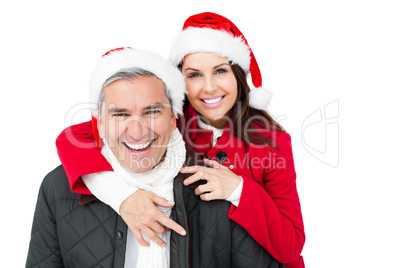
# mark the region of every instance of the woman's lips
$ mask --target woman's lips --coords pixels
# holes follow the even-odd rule
[[[221,105],[225,96],[216,96],[212,97],[204,98],[200,99],[203,105],[207,108],[215,108]]]

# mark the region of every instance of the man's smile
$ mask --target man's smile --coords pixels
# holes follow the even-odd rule
[[[145,150],[149,148],[156,139],[152,139],[154,140],[151,140],[147,142],[140,144],[136,144],[123,142],[123,144],[127,147],[132,150],[140,151],[141,150]]]

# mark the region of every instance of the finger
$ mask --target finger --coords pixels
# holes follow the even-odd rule
[[[209,192],[213,191],[212,190],[210,186],[211,185],[205,184],[199,186],[195,189],[194,193],[197,195],[199,195]]]
[[[194,173],[198,171],[200,171],[207,172],[209,168],[202,166],[194,165],[196,166],[189,166],[181,168],[180,172],[183,173]]]
[[[209,201],[214,200],[213,193],[211,192],[207,192],[209,193],[204,193],[200,195],[200,198],[205,201]]]
[[[186,179],[183,182],[184,185],[189,185],[196,182],[200,180],[207,180],[209,178],[209,174],[208,174],[203,171],[197,171],[197,172],[190,176]]]
[[[145,228],[147,229],[142,230],[147,237],[151,240],[155,242],[157,244],[164,247],[166,246],[166,242],[157,235],[154,231],[149,228]]]
[[[216,161],[211,159],[204,158],[203,160],[206,165],[207,163],[207,165],[216,169],[223,168],[227,169],[228,168],[222,165]]]
[[[180,225],[173,220],[168,217],[164,215],[158,221],[165,226],[170,229],[175,231],[177,233],[183,236],[187,235],[186,234],[186,230]]]
[[[153,221],[149,226],[154,232],[161,234],[168,231],[168,228],[163,225],[157,221]]]
[[[136,239],[139,243],[140,245],[148,247],[151,245],[146,241],[145,240],[142,235],[142,234],[139,229],[131,227],[130,228],[130,229],[133,233]]]
[[[162,197],[155,195],[152,199],[152,200],[154,203],[155,204],[162,207],[170,207],[174,206],[175,202],[174,201],[170,201]]]

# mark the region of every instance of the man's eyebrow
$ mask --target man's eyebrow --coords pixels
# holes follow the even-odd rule
[[[143,110],[149,110],[161,108],[166,108],[164,107],[168,105],[160,103],[154,103],[156,104],[152,104],[143,108]]]
[[[111,113],[125,113],[132,112],[129,109],[125,108],[121,108],[113,107],[108,110],[110,114]],[[158,103],[154,103],[156,104],[152,104],[141,109],[144,110],[151,110],[161,108],[165,108],[166,104]]]
[[[109,111],[109,113],[124,113],[129,112],[129,109],[125,108],[117,108],[113,107],[115,108],[111,108],[107,111]]]

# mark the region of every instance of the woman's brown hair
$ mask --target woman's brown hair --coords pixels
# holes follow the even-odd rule
[[[237,82],[237,99],[235,104],[229,112],[230,118],[232,120],[232,124],[237,128],[235,133],[232,128],[232,134],[240,138],[244,141],[259,144],[265,144],[275,146],[269,137],[271,135],[262,135],[265,131],[266,133],[276,131],[285,132],[284,128],[277,122],[265,111],[253,108],[249,104],[249,97],[250,89],[247,82],[246,74],[240,66],[236,64],[231,64],[231,67]]]

